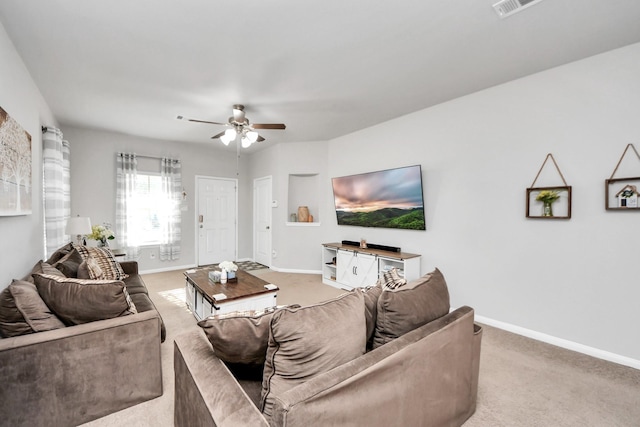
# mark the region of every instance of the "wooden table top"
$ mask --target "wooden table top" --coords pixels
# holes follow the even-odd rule
[[[194,285],[207,299],[214,303],[221,302],[226,302],[278,291],[279,288],[269,290],[264,287],[268,282],[240,269],[236,271],[236,280],[225,284],[215,283],[209,279],[208,272],[217,270],[214,268],[199,268],[194,270],[187,270],[184,274],[188,281]],[[214,296],[221,293],[225,295],[226,299],[218,301]]]

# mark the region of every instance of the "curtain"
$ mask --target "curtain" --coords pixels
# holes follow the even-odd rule
[[[180,258],[181,250],[181,212],[182,194],[181,171],[181,164],[180,160],[166,158],[162,158],[161,163],[161,178],[162,190],[164,197],[167,202],[167,223],[163,230],[164,234],[163,239],[163,243],[160,247],[160,260],[165,261],[176,260]]]
[[[115,234],[120,243],[121,248],[126,253],[125,260],[138,260],[140,252],[139,247],[134,243],[131,234],[130,226],[134,223],[135,213],[132,208],[130,201],[136,197],[137,156],[131,153],[117,153],[116,185],[116,227]]]
[[[69,236],[65,234],[66,223],[70,215],[70,146],[68,141],[63,141],[63,134],[59,129],[51,127],[43,127],[43,185],[45,248],[47,258],[57,249],[70,241]]]

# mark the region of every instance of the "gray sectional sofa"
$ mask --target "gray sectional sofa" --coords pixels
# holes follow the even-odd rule
[[[121,268],[129,276],[123,280],[137,309],[135,313],[58,328],[8,337],[0,339],[0,425],[14,426],[75,426],[156,397],[163,394],[160,345],[165,333],[161,317],[150,299],[145,285],[139,274],[136,262],[121,262]],[[6,320],[6,295],[10,293],[7,287],[0,296],[0,310],[5,310],[1,320]],[[28,325],[37,328],[43,324],[31,318]],[[22,281],[23,289],[28,289],[28,284]]]
[[[320,320],[309,330],[305,325],[314,321],[308,308],[279,308],[266,323],[256,316],[252,317],[253,326],[269,325],[269,339],[264,370],[259,366],[230,363],[221,352],[216,353],[211,329],[236,333],[242,328],[228,326],[229,318],[211,318],[202,322],[207,335],[197,330],[176,337],[174,347],[175,391],[175,426],[308,426],[312,425],[379,426],[460,426],[475,412],[477,394],[482,328],[474,323],[474,310],[465,306],[450,312],[448,291],[440,284],[432,287],[433,277],[419,280],[395,291],[366,291],[364,323],[361,317],[342,317],[334,311],[328,314],[324,306],[312,316]],[[360,355],[346,362],[341,361],[327,370],[284,387],[273,382],[273,374],[280,369],[286,381],[300,371],[305,349],[319,340],[319,344],[304,364],[310,364],[353,343],[362,350]],[[265,413],[265,387],[272,392],[270,414]],[[375,336],[373,349],[364,352],[365,330],[370,344]],[[278,351],[293,358],[289,361],[278,358]],[[430,287],[417,298],[413,290]],[[349,328],[357,335],[350,338],[343,332]],[[293,349],[291,343],[297,341],[301,348]],[[290,319],[290,326],[283,325],[283,319]],[[421,325],[412,327],[418,316]],[[417,316],[401,312],[405,308]]]

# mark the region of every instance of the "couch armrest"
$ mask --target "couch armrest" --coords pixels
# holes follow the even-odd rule
[[[139,274],[138,269],[138,265],[137,261],[121,261],[123,262],[119,262],[123,270],[126,274],[132,275]]]
[[[215,356],[210,344],[201,331],[191,331],[175,338],[174,350],[175,398],[174,425],[178,427],[207,426],[265,426],[269,425],[266,420],[241,387],[235,378],[223,362]]]
[[[342,425],[357,417],[358,425],[377,426],[402,425],[438,426],[447,425],[460,425],[474,412],[477,383],[477,361],[481,334],[474,330],[474,311],[469,307],[462,307],[354,360],[316,377],[276,397],[271,421],[273,425],[283,426],[330,425]]]
[[[70,327],[0,340],[0,411],[3,425],[20,426],[46,425],[51,426],[65,426],[81,424],[133,405],[162,395],[162,378],[160,352],[160,319],[155,311],[150,311]]]

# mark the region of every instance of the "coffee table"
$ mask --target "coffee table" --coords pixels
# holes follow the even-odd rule
[[[243,270],[237,270],[236,275],[236,280],[225,284],[216,283],[209,279],[209,272],[215,270],[214,268],[200,268],[184,271],[185,278],[186,302],[196,319],[201,320],[211,315],[224,314],[235,311],[260,310],[277,305],[276,299],[279,288]]]

